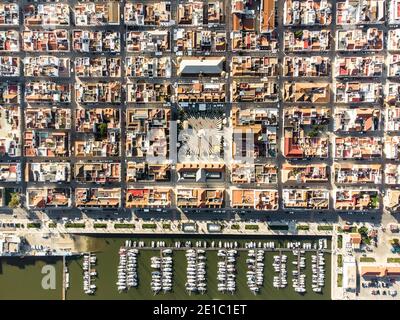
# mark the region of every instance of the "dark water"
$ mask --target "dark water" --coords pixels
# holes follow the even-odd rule
[[[330,255],[326,254],[326,282],[323,294],[314,293],[311,289],[311,253],[307,253],[306,278],[310,280],[307,283],[307,293],[303,295],[296,293],[291,286],[291,271],[294,267],[291,263],[293,257],[292,253],[288,251],[288,286],[284,289],[275,289],[272,284],[273,275],[272,258],[278,253],[268,252],[265,256],[265,272],[264,287],[256,296],[250,292],[246,283],[246,276],[247,266],[245,262],[247,255],[246,251],[240,252],[237,261],[237,290],[235,295],[218,293],[216,276],[217,270],[217,258],[216,251],[207,251],[207,293],[203,295],[196,294],[188,295],[185,290],[186,274],[186,259],[184,251],[174,250],[174,289],[172,293],[154,295],[150,289],[151,275],[150,260],[152,256],[159,256],[159,250],[140,250],[138,261],[139,288],[131,288],[128,292],[119,293],[115,284],[117,277],[117,268],[119,259],[118,250],[125,243],[126,237],[101,238],[92,236],[90,249],[97,252],[98,261],[97,266],[98,276],[96,280],[98,287],[95,295],[91,296],[83,294],[81,259],[74,259],[69,262],[71,277],[71,287],[67,295],[67,299],[183,299],[312,299],[330,299]],[[172,246],[175,241],[184,241],[190,238],[172,238],[167,236],[160,238],[153,238],[149,237],[139,238],[150,246],[151,241],[163,240]],[[254,236],[250,238],[255,241],[275,241],[277,245],[284,247],[288,238],[262,237],[255,239]],[[209,244],[213,241],[237,241],[241,243],[251,240],[223,237],[207,238]],[[316,238],[296,238],[292,237],[289,241],[300,240],[311,241]],[[204,241],[204,236],[196,238],[191,237],[192,243],[198,240]],[[139,240],[134,238],[130,240]]]
[[[15,257],[10,258],[1,258],[0,268],[0,299],[14,299],[57,300],[62,299],[62,259],[53,257],[51,258],[43,258],[27,257],[23,258]],[[52,265],[55,269],[55,289],[42,289],[42,278],[48,274],[42,274],[42,268],[47,265]]]

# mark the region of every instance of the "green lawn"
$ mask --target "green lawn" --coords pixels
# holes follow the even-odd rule
[[[337,246],[340,250],[342,248],[343,244],[343,237],[342,235],[338,235],[337,242]]]
[[[309,225],[297,225],[297,230],[303,230],[308,231],[309,229]]]
[[[248,230],[259,230],[259,226],[257,225],[245,225],[245,229]]]
[[[85,223],[66,223],[65,226],[65,228],[85,228]]]
[[[343,281],[343,274],[339,274],[341,273],[337,274],[337,287],[342,287],[343,283],[342,285]]]
[[[320,231],[331,231],[333,230],[333,226],[329,225],[318,225],[317,229]]]
[[[94,226],[94,228],[107,228],[107,224],[105,223],[95,223]]]
[[[337,266],[339,267],[343,267],[343,258],[341,254],[340,254],[338,255],[337,256]]]
[[[27,228],[41,228],[41,223],[28,223],[27,226]]]
[[[157,227],[157,225],[153,223],[143,223],[142,226],[143,229],[156,229]]]
[[[376,261],[375,258],[371,257],[360,257],[360,262],[374,262]]]
[[[114,224],[114,228],[117,229],[131,228],[135,228],[135,225],[133,224],[115,223],[117,224]]]

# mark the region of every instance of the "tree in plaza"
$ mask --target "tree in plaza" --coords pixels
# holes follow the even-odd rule
[[[20,197],[18,193],[16,192],[15,192],[11,194],[11,198],[8,204],[9,207],[11,208],[15,208],[19,207],[20,203]]]

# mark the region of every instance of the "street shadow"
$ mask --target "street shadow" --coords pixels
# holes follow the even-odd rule
[[[341,212],[337,214],[341,217],[339,218],[343,219],[345,221],[356,223],[360,223],[367,222],[375,224],[378,224],[382,223],[382,214],[379,212],[370,213],[366,212],[367,213],[353,212]]]
[[[23,270],[30,266],[34,266],[37,263],[42,262],[45,264],[50,265],[54,265],[62,258],[58,257],[3,257],[2,259],[2,263],[0,263],[0,274],[3,274],[3,264],[6,264],[10,266],[16,267],[19,269]]]

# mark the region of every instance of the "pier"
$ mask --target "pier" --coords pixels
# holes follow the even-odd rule
[[[96,263],[96,257],[93,253],[89,252],[85,254],[83,256],[83,284],[84,292],[89,295],[94,294],[96,289],[96,285],[92,282],[95,280],[91,278],[97,275],[96,269],[92,268]]]
[[[259,247],[260,246],[250,247],[243,247],[238,244],[237,246],[227,247],[221,246],[221,247],[217,244],[213,246],[209,246],[207,243],[207,246],[201,245],[203,246],[184,246],[178,247],[171,245],[160,246],[158,245],[154,246],[145,245],[141,246],[141,245],[132,246],[132,248],[136,248],[142,250],[148,250],[152,251],[157,250],[170,249],[180,251],[185,251],[189,249],[201,249],[207,251],[216,251],[222,249],[234,249],[238,251],[242,251],[246,252],[251,249],[260,250],[267,252],[276,252],[280,254],[283,252],[291,252],[294,250],[290,248],[281,247],[269,248],[263,246]],[[332,249],[305,248],[301,248],[306,252],[316,252],[317,250],[324,253],[332,253]],[[231,240],[226,242],[232,242]],[[264,242],[261,243],[264,244]]]
[[[63,271],[62,290],[62,300],[66,300],[67,281],[67,275],[68,271],[66,263],[66,257],[64,254],[63,259]]]

